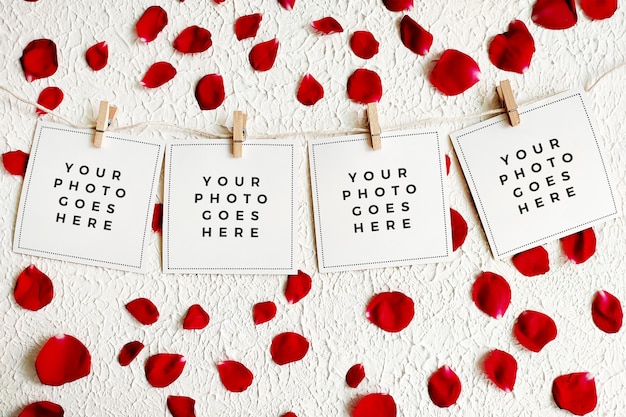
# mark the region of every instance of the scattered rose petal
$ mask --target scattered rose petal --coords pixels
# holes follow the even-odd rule
[[[199,330],[205,328],[209,324],[210,318],[208,313],[198,304],[193,304],[195,305],[190,306],[185,317],[183,321],[183,328],[187,330]]]
[[[216,4],[220,4],[224,3],[225,0],[214,0],[212,1]]]
[[[139,38],[140,39],[145,42],[152,42],[168,23],[168,19],[167,12],[159,6],[154,5],[148,8],[139,19],[136,24],[136,31]]]
[[[2,154],[2,162],[4,167],[10,174],[14,175],[18,175],[23,177],[25,174],[29,158],[29,154],[26,153],[20,150],[10,151]]]
[[[162,354],[156,354],[148,358],[145,365],[145,374],[147,379],[151,386],[158,388],[166,387],[175,381],[181,374],[185,366],[186,361],[182,355],[178,354],[160,353]]]
[[[538,352],[548,343],[556,338],[557,334],[557,328],[555,322],[548,316],[539,312],[530,310],[526,310],[520,314],[514,326],[514,334],[519,343],[528,349],[534,352]]]
[[[173,396],[171,395],[167,397],[167,407],[169,411],[173,417],[195,417],[195,400],[189,397],[183,396]]]
[[[460,395],[462,387],[460,380],[458,377],[448,366],[444,365],[432,374],[428,382],[428,392],[432,402],[437,406],[442,408],[446,408],[456,403]]]
[[[41,382],[46,385],[59,386],[76,380],[89,375],[91,367],[91,356],[89,352],[82,342],[70,335],[65,334],[51,338],[47,341],[39,352],[35,361],[35,366],[37,374]]]
[[[290,411],[291,412],[287,412],[280,417],[296,417],[298,416],[294,413]]]
[[[254,70],[262,72],[271,69],[274,64],[277,55],[279,44],[277,39],[272,39],[272,40],[260,43],[254,46],[249,53],[249,62]]]
[[[46,306],[52,301],[54,293],[53,284],[49,277],[32,264],[21,272],[18,276],[14,290],[14,297],[16,301],[21,307],[32,311],[36,311]]]
[[[552,392],[554,400],[559,407],[568,411],[576,415],[582,416],[594,410],[597,404],[597,396],[595,380],[592,375],[586,372],[580,372],[563,375],[558,377],[553,381]]]
[[[297,93],[297,98],[299,102],[306,106],[310,106],[318,102],[324,95],[324,90],[322,85],[310,74],[305,74],[300,83]]]
[[[518,366],[517,362],[513,356],[506,352],[496,349],[487,354],[484,363],[484,371],[488,378],[501,389],[507,392],[511,392],[513,390],[516,379]]]
[[[275,303],[271,301],[267,301],[258,303],[253,306],[253,320],[255,325],[258,325],[267,322],[271,320],[276,316],[277,310]]]
[[[322,34],[326,35],[334,33],[339,33],[343,32],[343,28],[337,20],[332,17],[326,17],[312,22],[311,26],[317,31]]]
[[[497,319],[502,318],[509,306],[511,299],[511,290],[507,281],[501,276],[492,272],[482,272],[476,279],[472,288],[472,298],[475,304],[481,311],[490,316]]]
[[[107,65],[108,61],[108,46],[107,42],[103,41],[96,44],[87,49],[85,56],[88,65],[92,70],[97,71],[101,70]]]
[[[606,291],[598,291],[595,295],[592,305],[592,318],[595,325],[601,330],[607,333],[616,333],[621,329],[623,321],[623,312],[621,302],[612,294]]]
[[[235,23],[235,33],[238,40],[244,40],[242,39],[252,38],[256,36],[262,20],[262,15],[259,13],[239,17]]]
[[[495,36],[492,40],[489,46],[489,58],[493,65],[502,70],[514,72],[522,74],[529,68],[535,49],[534,39],[523,22],[519,20],[514,20],[509,24],[507,32]]]
[[[64,417],[64,412],[63,408],[59,405],[48,401],[39,401],[27,405],[17,417]]]
[[[449,175],[450,171],[451,163],[451,159],[449,155],[447,153],[445,156],[446,171],[446,175]],[[454,231],[454,226],[453,229]],[[463,243],[462,241],[461,244]],[[454,235],[454,232],[453,233]]]
[[[467,223],[461,214],[457,211],[451,208],[450,210],[451,216],[452,237],[453,245],[453,251],[456,251],[464,242],[467,236],[468,232],[468,227]],[[447,162],[447,170],[449,166]]]
[[[162,231],[163,217],[163,204],[161,203],[156,203],[154,206],[153,216],[152,221],[152,230],[156,233],[161,233]]]
[[[365,377],[365,373],[364,368],[362,364],[354,364],[348,371],[346,375],[346,382],[349,387],[353,388],[357,388],[360,383],[362,382]]]
[[[221,381],[224,386],[228,391],[235,392],[243,392],[253,383],[253,374],[249,369],[239,362],[229,360],[219,363],[217,366]]]
[[[56,44],[52,40],[46,39],[38,39],[30,42],[23,51],[20,61],[26,80],[31,82],[37,79],[45,78],[51,76],[57,71],[58,65]]]
[[[358,103],[366,104],[380,101],[382,94],[382,84],[379,75],[375,72],[365,69],[358,69],[348,78],[347,89],[348,97],[352,100]]]
[[[356,405],[352,413],[352,417],[395,417],[397,414],[397,409],[395,401],[391,395],[379,393],[372,393],[374,394],[369,394],[360,399]]]
[[[388,10],[395,12],[399,12],[411,10],[413,7],[413,0],[383,0],[383,3]]]
[[[60,88],[51,86],[43,89],[38,98],[37,103],[42,106],[49,110],[53,110],[57,108],[63,100],[64,96],[63,92]],[[40,115],[46,114],[46,111],[37,108],[36,113]]]
[[[529,277],[540,275],[549,271],[549,259],[547,251],[543,247],[539,246],[525,251],[513,256],[512,261],[517,270],[522,274]]]
[[[433,35],[425,29],[409,16],[405,15],[402,19],[400,25],[400,34],[403,45],[416,54],[424,56],[428,53],[433,42]]]
[[[432,85],[438,90],[445,95],[452,96],[462,93],[478,82],[480,75],[480,70],[478,64],[469,56],[457,50],[451,49],[444,51],[432,70],[429,78]]]
[[[309,347],[309,343],[307,339],[297,333],[289,332],[285,332],[274,337],[271,344],[270,351],[273,360],[277,365],[282,365],[301,360],[307,354]]]
[[[589,228],[584,230],[560,239],[562,249],[568,258],[570,260],[577,264],[583,263],[593,256],[596,250],[596,237],[593,228]]]
[[[145,298],[139,298],[134,300],[133,300],[126,304],[126,308],[135,319],[141,323],[145,325],[149,325],[154,323],[158,320],[159,316],[159,312],[157,308],[149,299]]]
[[[592,19],[599,20],[605,19],[613,16],[617,9],[618,5],[616,0],[580,0],[580,6],[583,11],[586,15]]]
[[[353,52],[359,57],[365,59],[370,59],[378,53],[379,49],[379,43],[374,37],[372,33],[368,31],[355,31],[350,39],[350,46]]]
[[[173,44],[174,49],[182,53],[188,53],[186,54],[204,52],[211,47],[212,43],[211,33],[206,29],[195,25],[186,28],[180,33],[174,41]]]
[[[157,62],[149,68],[141,81],[142,85],[147,88],[154,88],[159,87],[173,79],[177,72],[175,68],[171,64],[167,62]]]
[[[371,322],[383,330],[390,332],[399,332],[408,326],[414,317],[414,303],[411,298],[400,292],[382,292],[372,297],[367,306],[366,311],[366,318]]]
[[[289,11],[293,9],[295,2],[295,0],[278,0],[279,4],[285,9]]]
[[[224,82],[222,76],[218,74],[208,74],[201,78],[196,86],[195,95],[196,99],[201,110],[214,110],[222,104],[225,98]]]
[[[575,0],[537,0],[533,6],[531,19],[536,24],[545,28],[555,30],[566,29],[574,26],[577,21],[577,14],[575,4]]]
[[[138,341],[132,341],[125,344],[120,351],[118,357],[118,361],[121,366],[128,366],[139,354],[144,348],[144,344]]]
[[[298,302],[302,299],[308,294],[311,289],[312,285],[312,281],[310,276],[306,273],[298,269],[298,273],[295,275],[289,275],[287,281],[285,289],[285,296],[287,300],[290,304],[294,304]]]

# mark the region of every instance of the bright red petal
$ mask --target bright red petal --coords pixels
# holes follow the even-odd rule
[[[346,382],[349,387],[353,388],[357,388],[360,383],[362,382],[365,377],[365,373],[364,368],[362,364],[354,364],[348,371],[346,375]]]
[[[359,57],[365,59],[370,59],[378,53],[379,49],[379,43],[374,37],[371,32],[365,31],[355,31],[351,37],[350,42],[350,46],[353,52]]]
[[[532,11],[532,21],[538,25],[548,29],[558,30],[570,28],[576,24],[577,20],[577,15],[575,3],[575,0],[537,0],[534,5]]]
[[[501,389],[507,392],[511,392],[513,390],[516,379],[518,366],[514,357],[506,352],[496,349],[487,354],[484,363],[484,371],[488,378]]]
[[[140,83],[147,88],[155,88],[161,86],[169,81],[174,78],[177,72],[175,68],[171,64],[167,62],[157,62],[150,67],[146,73]]]
[[[249,61],[253,69],[260,72],[270,70],[274,64],[278,52],[279,42],[276,38],[269,41],[263,42],[256,45],[252,48],[249,54]]]
[[[314,77],[307,73],[302,79],[299,86],[297,93],[297,98],[299,102],[306,106],[310,106],[314,104],[320,100],[324,95],[324,91],[323,87]]]
[[[433,35],[421,26],[409,16],[405,15],[402,19],[400,25],[400,34],[403,45],[416,54],[424,56],[428,53],[433,42]]]
[[[24,308],[32,311],[36,311],[46,306],[52,301],[54,293],[52,282],[49,277],[33,265],[30,265],[19,274],[14,291],[14,298],[19,305]]]
[[[20,61],[26,80],[30,82],[34,80],[48,77],[54,74],[58,67],[56,44],[52,40],[46,39],[38,39],[30,42],[23,51]]]
[[[577,264],[583,263],[593,256],[596,250],[596,238],[595,233],[592,228],[589,228],[584,230],[560,239],[561,246],[568,259]]]
[[[307,339],[297,333],[289,332],[285,332],[274,337],[271,344],[270,351],[273,360],[277,365],[282,365],[301,360],[307,354],[309,347],[309,343]]]
[[[285,9],[290,11],[291,10],[293,9],[295,2],[295,0],[278,0],[279,4]]]
[[[214,110],[222,104],[225,98],[224,82],[222,76],[218,74],[208,74],[201,78],[196,86],[195,95],[196,99],[201,110]]]
[[[196,26],[190,26],[183,30],[174,41],[173,44],[174,49],[182,53],[197,53],[206,51],[212,44],[211,33],[206,29]]]
[[[428,382],[428,392],[432,402],[437,406],[442,408],[446,408],[456,403],[460,395],[462,387],[460,380],[456,374],[447,366],[443,366],[431,375]]]
[[[10,174],[15,175],[24,176],[26,171],[29,158],[29,154],[26,153],[20,150],[15,150],[17,151],[12,151],[2,154],[2,162],[4,167]]]
[[[430,81],[433,86],[442,93],[449,96],[457,95],[464,92],[478,82],[480,75],[480,70],[478,64],[469,56],[457,50],[451,49],[447,49],[441,56],[432,70],[430,76]]]
[[[281,417],[296,417],[298,416],[294,413],[290,411],[291,412],[288,412],[282,415]]]
[[[221,381],[224,386],[228,391],[235,392],[243,392],[253,383],[253,375],[251,371],[241,363],[234,361],[225,361],[218,364],[217,366]]]
[[[535,49],[534,39],[523,22],[519,20],[514,20],[509,24],[507,32],[495,36],[492,40],[489,46],[489,58],[493,65],[502,70],[514,72],[522,74],[529,68]]]
[[[267,301],[258,303],[253,306],[253,320],[255,325],[258,325],[267,322],[271,320],[276,316],[277,310],[275,303],[271,301]]]
[[[372,393],[374,394],[369,394],[360,399],[356,405],[352,413],[352,417],[395,417],[397,414],[397,409],[395,401],[391,395],[379,393]]]
[[[209,324],[210,318],[208,313],[198,304],[193,304],[195,305],[190,306],[185,317],[183,321],[183,328],[187,330],[197,330],[205,328]]]
[[[158,388],[166,387],[175,381],[181,374],[185,366],[185,359],[182,355],[163,353],[154,355],[148,358],[145,365],[145,374],[147,379],[151,386]]]
[[[129,312],[136,320],[145,325],[149,325],[154,323],[158,320],[159,316],[159,312],[157,308],[149,299],[145,298],[139,298],[134,300],[133,300],[126,304],[126,308]]]
[[[613,16],[617,9],[618,5],[617,0],[580,0],[580,6],[585,14],[592,19],[599,20],[605,19]]]
[[[517,270],[524,275],[530,277],[544,274],[550,270],[548,254],[544,247],[539,246],[520,253],[512,257],[512,261]]]
[[[154,206],[153,216],[152,221],[152,230],[156,233],[161,233],[162,231],[163,215],[163,204],[161,203],[156,203]]]
[[[606,291],[598,291],[595,296],[592,305],[592,318],[595,325],[601,330],[607,333],[616,333],[621,329],[623,322],[623,312],[621,304],[618,298]]]
[[[597,404],[597,395],[595,381],[591,374],[584,372],[563,375],[556,378],[553,383],[552,392],[554,400],[559,407],[568,411],[576,415],[582,416],[594,410]]]
[[[154,5],[148,8],[139,19],[136,24],[136,31],[139,38],[140,39],[145,42],[152,42],[168,23],[168,19],[167,12],[159,6]]]
[[[173,417],[195,417],[195,400],[189,397],[183,396],[171,396],[171,395],[167,397],[167,407],[169,411]]]
[[[450,171],[451,163],[451,159],[449,155],[447,154],[445,155],[446,171],[446,175],[449,175]]]
[[[414,317],[414,303],[411,298],[400,292],[384,292],[375,295],[369,302],[366,311],[366,318],[371,322],[383,330],[390,332],[399,332],[408,326]]]
[[[302,299],[308,294],[311,289],[312,285],[312,281],[310,276],[304,272],[299,269],[297,274],[288,276],[287,283],[285,289],[285,296],[287,300],[290,304],[294,304],[298,302]]]
[[[225,2],[225,0],[214,0],[212,1],[216,4],[221,4]]]
[[[121,366],[126,366],[130,364],[139,354],[144,348],[144,344],[138,341],[132,341],[125,344],[120,351],[118,357],[118,361]]]
[[[87,49],[85,56],[87,63],[92,70],[97,71],[101,70],[107,65],[108,59],[108,46],[107,42],[103,41],[94,45]]]
[[[348,78],[347,89],[348,98],[358,103],[366,104],[380,101],[382,94],[382,84],[379,75],[375,72],[365,69],[358,69]]]
[[[395,12],[399,12],[411,10],[413,7],[413,0],[383,0],[383,3],[388,10]]]
[[[314,21],[311,25],[315,30],[324,35],[343,32],[343,28],[337,20],[332,17],[324,17],[324,18]]]
[[[235,33],[238,40],[241,40],[255,37],[258,31],[260,24],[262,20],[262,16],[259,12],[255,14],[253,14],[239,17],[235,23]]]
[[[492,272],[483,272],[477,278],[472,287],[472,298],[476,306],[484,313],[494,318],[499,319],[504,315],[510,304],[511,298],[511,290],[507,281],[501,276]]]
[[[84,344],[74,337],[66,334],[50,338],[44,345],[39,352],[35,361],[35,366],[37,374],[41,382],[46,385],[59,386],[76,380],[89,375],[91,367],[91,356]]]
[[[519,343],[528,349],[534,352],[538,352],[548,343],[556,338],[557,334],[557,328],[555,322],[548,316],[539,312],[530,310],[526,310],[520,314],[514,326],[514,334]]]
[[[48,401],[38,401],[30,404],[26,406],[18,416],[19,417],[64,417],[64,412],[63,408],[59,405]]]
[[[49,110],[53,110],[57,108],[63,100],[64,96],[63,92],[60,88],[56,87],[46,87],[42,91],[38,97],[37,103],[42,106]],[[47,113],[37,107],[36,113],[41,115]]]
[[[453,244],[453,251],[456,251],[464,242],[467,236],[468,232],[468,227],[467,223],[461,214],[454,209],[450,209],[451,215],[452,238]]]

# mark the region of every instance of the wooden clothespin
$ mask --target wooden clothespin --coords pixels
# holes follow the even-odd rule
[[[246,130],[247,115],[240,111],[234,111],[233,131],[232,152],[234,158],[242,158],[242,145],[245,140],[246,134],[245,128]]]
[[[376,103],[369,103],[367,106],[367,115],[372,147],[374,150],[378,150],[382,149],[381,134]]]
[[[501,101],[509,119],[511,126],[515,126],[520,124],[520,119],[517,106],[509,80],[502,80],[499,86],[496,86],[496,91]]]
[[[95,133],[93,143],[96,148],[100,148],[102,145],[105,131],[110,125],[113,121],[118,107],[113,106],[109,106],[108,101],[101,101],[100,104],[96,125]]]

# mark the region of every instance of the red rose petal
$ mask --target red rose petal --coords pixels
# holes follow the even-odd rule
[[[595,233],[592,228],[589,228],[584,230],[560,239],[562,249],[568,258],[570,260],[577,264],[583,263],[593,256],[596,250],[596,238]]]
[[[277,310],[275,303],[271,301],[267,301],[258,303],[253,306],[253,320],[255,325],[258,325],[267,322],[271,320],[276,316]]]
[[[148,8],[139,19],[136,24],[136,31],[139,38],[140,39],[145,42],[152,42],[168,23],[168,19],[167,12],[159,6],[154,5]]]
[[[405,15],[402,19],[400,25],[400,34],[403,45],[416,54],[424,56],[428,53],[433,42],[433,35],[421,26],[409,16]]]
[[[367,31],[355,31],[351,37],[350,42],[350,46],[353,52],[359,57],[365,59],[370,59],[378,53],[379,49],[379,43],[374,37],[372,33]]]
[[[451,164],[451,160],[450,156],[446,154],[445,156],[446,170],[446,175],[449,175],[450,171]]]
[[[208,74],[201,78],[196,86],[195,95],[196,99],[201,110],[214,110],[222,104],[225,98],[224,82],[222,76],[218,74]]]
[[[413,0],[383,0],[383,3],[388,10],[395,12],[399,12],[411,10],[413,7]]]
[[[229,360],[221,362],[217,366],[221,381],[224,386],[228,391],[235,392],[243,392],[253,383],[253,374],[249,369],[239,362]]]
[[[152,230],[157,233],[161,233],[162,231],[163,217],[163,204],[161,203],[156,203],[154,206],[153,216],[152,221]]]
[[[186,28],[180,33],[174,41],[173,44],[174,49],[182,53],[197,53],[206,51],[212,44],[211,33],[206,29],[194,25]]]
[[[24,176],[26,171],[29,158],[29,154],[26,153],[20,150],[15,150],[17,151],[12,151],[2,154],[2,162],[4,167],[10,174]]]
[[[568,411],[576,415],[582,416],[594,410],[597,404],[597,395],[595,381],[592,375],[586,372],[580,372],[563,375],[558,377],[553,381],[552,392],[554,400],[559,407]]]
[[[364,368],[362,364],[354,364],[348,371],[345,378],[348,386],[352,388],[356,388],[362,382],[365,377],[365,373]]]
[[[274,64],[277,55],[279,44],[277,38],[269,41],[263,42],[256,45],[252,48],[249,54],[249,62],[254,70],[262,72],[271,69]]]
[[[35,366],[37,374],[41,382],[46,385],[59,386],[76,380],[89,375],[91,367],[91,356],[89,352],[82,342],[69,334],[52,337],[47,341],[39,352],[35,361]]]
[[[87,49],[85,56],[88,65],[92,70],[97,71],[103,69],[107,65],[108,59],[108,46],[107,42],[103,41],[94,45]]]
[[[356,405],[352,413],[352,417],[395,417],[397,414],[397,406],[392,396],[387,394],[377,393],[369,394],[360,399]]]
[[[208,313],[198,304],[193,304],[195,305],[190,306],[185,317],[183,321],[183,328],[187,330],[197,330],[205,328],[209,324],[210,318]]]
[[[64,417],[64,412],[63,408],[59,405],[48,401],[39,401],[27,405],[17,417]]]
[[[235,33],[238,40],[244,40],[242,39],[252,38],[256,36],[262,20],[262,15],[259,13],[239,17],[235,23]]]
[[[383,330],[390,332],[399,332],[408,326],[414,317],[414,303],[411,298],[400,292],[384,292],[375,295],[369,302],[366,311],[366,316],[368,320]]]
[[[501,276],[492,272],[483,272],[477,278],[472,287],[472,298],[476,306],[484,313],[494,318],[499,319],[504,315],[510,304],[511,298],[511,290],[507,281]]]
[[[512,261],[517,270],[524,275],[530,277],[544,274],[550,270],[548,254],[544,247],[539,246],[525,251],[513,256]]]
[[[149,299],[145,298],[140,298],[133,300],[126,304],[126,308],[134,318],[144,325],[149,325],[154,323],[158,320],[159,316],[159,312],[157,308]]]
[[[225,2],[225,0],[214,0],[212,1],[216,4],[221,4]]]
[[[529,68],[535,49],[534,39],[523,22],[519,20],[514,20],[509,24],[507,32],[495,36],[492,40],[489,46],[489,58],[493,65],[502,70],[514,72],[522,74]]]
[[[30,265],[21,272],[17,279],[14,291],[14,298],[19,305],[24,308],[32,311],[36,311],[46,306],[52,301],[54,293],[53,284],[49,277],[33,265]]]
[[[460,395],[462,387],[460,380],[456,374],[447,366],[442,366],[430,376],[428,383],[428,392],[432,402],[437,406],[442,408],[446,408],[456,403]]]
[[[278,0],[279,4],[285,9],[290,11],[291,10],[293,9],[295,2],[295,0]]]
[[[324,91],[323,87],[314,77],[307,73],[302,79],[299,86],[297,93],[297,97],[298,101],[304,105],[309,106],[314,104],[324,97]]]
[[[575,25],[577,21],[577,14],[574,0],[537,0],[533,6],[531,19],[536,24],[545,28],[555,30],[566,29]]]
[[[38,39],[30,42],[23,51],[20,61],[26,80],[30,82],[34,80],[48,77],[54,74],[58,67],[56,44],[52,40],[46,39]]]
[[[298,416],[294,413],[292,412],[288,412],[284,414],[280,417],[296,417]]]
[[[526,310],[519,315],[514,326],[514,334],[519,343],[528,349],[534,352],[538,352],[548,343],[556,338],[557,334],[557,328],[555,322],[548,316],[539,312],[530,310]]]
[[[158,388],[166,387],[172,383],[181,375],[186,363],[185,359],[182,355],[176,354],[162,353],[160,354],[156,354],[148,358],[145,365],[145,374],[147,379],[151,386]]]
[[[177,72],[175,68],[171,64],[167,62],[155,62],[148,70],[141,81],[142,85],[147,88],[155,88],[161,86],[169,81],[174,78]]]
[[[450,209],[451,217],[452,236],[453,246],[453,251],[456,251],[464,242],[467,236],[468,232],[468,227],[467,223],[461,214],[454,209]]]
[[[601,330],[607,333],[616,333],[621,329],[623,321],[623,312],[621,304],[618,298],[606,291],[598,291],[595,295],[592,305],[592,318],[595,325]]]
[[[297,275],[289,275],[287,281],[285,289],[285,296],[287,300],[290,304],[294,304],[298,302],[302,299],[308,294],[311,289],[312,285],[312,281],[310,276],[304,272],[299,269]]]
[[[314,29],[320,33],[325,35],[335,33],[339,33],[343,32],[343,28],[337,20],[332,17],[324,17],[324,18],[314,21],[311,25]]]
[[[144,348],[144,344],[138,341],[132,341],[125,344],[120,351],[118,355],[118,361],[121,366],[126,366],[130,364],[139,354]]]
[[[586,15],[592,19],[599,20],[605,19],[613,16],[617,9],[618,5],[616,0],[580,0],[580,6],[583,11]]]
[[[296,333],[290,332],[286,332],[275,336],[271,343],[270,350],[271,355],[274,362],[279,365],[282,365],[301,360],[307,354],[309,347],[309,343],[307,339]]]
[[[173,396],[171,395],[167,397],[167,407],[169,411],[173,417],[195,417],[195,400],[189,397],[183,396]]]
[[[358,69],[348,78],[347,89],[348,97],[352,100],[358,103],[366,104],[380,101],[382,94],[382,84],[379,75],[375,72],[365,69]]]
[[[507,392],[511,392],[513,390],[516,379],[518,366],[517,362],[513,356],[506,352],[496,349],[487,354],[484,363],[484,371],[488,378],[501,389]]]
[[[42,91],[38,97],[37,103],[42,106],[49,110],[53,110],[57,108],[63,100],[64,96],[63,92],[60,88],[56,87],[46,87]],[[40,115],[46,114],[46,111],[37,108],[36,113]]]
[[[478,82],[480,75],[480,70],[478,64],[469,56],[457,50],[451,49],[447,49],[441,56],[432,70],[430,76],[430,81],[433,86],[442,93],[449,96],[457,95],[465,91]]]

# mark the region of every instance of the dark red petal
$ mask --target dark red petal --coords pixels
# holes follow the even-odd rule
[[[334,33],[338,33],[343,32],[343,28],[337,20],[332,17],[324,17],[324,18],[314,21],[311,25],[314,29],[320,33],[325,35]]]
[[[177,71],[170,63],[166,62],[157,62],[150,67],[146,73],[141,81],[142,85],[148,88],[155,88],[161,86],[171,80],[176,75]]]
[[[514,72],[522,74],[529,68],[535,49],[534,39],[523,22],[519,20],[514,20],[509,24],[507,32],[495,36],[492,40],[489,46],[489,58],[493,65],[502,70]]]
[[[397,409],[395,401],[391,395],[379,393],[372,393],[374,394],[369,394],[360,399],[356,405],[352,413],[352,417],[395,417],[397,414]]]
[[[186,363],[185,359],[182,355],[176,354],[162,353],[160,354],[156,354],[148,358],[145,365],[145,374],[147,379],[151,386],[158,388],[166,387],[172,383],[181,375]]]
[[[446,408],[456,403],[460,395],[462,387],[460,380],[456,374],[447,366],[442,366],[430,376],[428,383],[428,392],[432,402],[437,406],[442,408]]]
[[[580,6],[583,11],[586,15],[592,19],[600,20],[608,18],[613,16],[617,9],[618,5],[616,0],[580,0]]]
[[[537,0],[533,6],[531,19],[536,24],[545,28],[556,30],[569,28],[575,25],[577,21],[577,14],[575,4],[575,0]]]
[[[539,246],[520,253],[512,257],[512,261],[517,270],[524,275],[530,277],[543,274],[550,271],[548,254],[544,247]]]
[[[457,50],[451,49],[447,49],[441,56],[432,70],[430,76],[430,81],[433,86],[442,93],[449,96],[457,95],[464,92],[478,82],[480,75],[480,70],[478,64],[469,56]]]
[[[433,35],[425,29],[409,16],[405,15],[402,19],[400,25],[400,34],[403,45],[413,52],[423,56],[428,53],[433,42]]]
[[[298,101],[304,105],[309,106],[314,104],[324,97],[324,91],[323,87],[314,77],[307,73],[302,79],[299,86],[297,93],[297,97]]]
[[[252,38],[256,36],[262,20],[262,16],[259,12],[255,14],[253,14],[239,17],[235,23],[235,33],[238,40],[242,40],[248,38]]]
[[[211,33],[206,29],[194,25],[183,30],[174,41],[173,44],[174,49],[182,53],[197,53],[206,51],[212,44]]]
[[[289,275],[287,281],[285,289],[285,296],[287,300],[290,304],[294,304],[298,302],[302,299],[308,294],[311,289],[312,285],[312,281],[310,276],[306,273],[298,269],[298,273],[295,275]]]
[[[47,341],[39,352],[35,361],[35,366],[38,377],[43,384],[54,386],[59,386],[76,380],[89,375],[91,367],[91,356],[89,352],[82,342],[69,334],[52,337]]]
[[[366,309],[366,318],[371,322],[383,330],[390,332],[399,332],[408,326],[414,317],[414,303],[411,298],[400,292],[384,292],[375,295],[369,302]]]
[[[167,12],[159,6],[154,5],[148,8],[139,19],[136,24],[136,31],[139,38],[140,39],[145,42],[152,42],[168,23],[168,19]]]
[[[276,315],[277,309],[275,303],[271,301],[267,301],[258,303],[253,306],[253,319],[255,326],[269,321],[273,319]]]
[[[197,330],[205,328],[209,324],[210,318],[208,313],[198,304],[193,304],[195,305],[190,306],[185,317],[183,321],[183,328],[187,330]]]
[[[351,37],[350,42],[350,46],[353,52],[359,57],[365,59],[371,58],[377,54],[379,50],[379,43],[374,37],[371,32],[365,31],[355,31]]]
[[[48,401],[38,401],[30,404],[26,406],[18,416],[19,417],[64,417],[64,412],[63,408],[59,405]]]
[[[19,305],[24,308],[32,311],[36,311],[46,306],[52,301],[54,293],[52,282],[49,277],[33,265],[30,265],[21,272],[17,279],[14,291],[14,298]]]
[[[107,42],[103,41],[94,45],[87,49],[85,56],[87,63],[92,70],[97,71],[103,69],[107,65],[108,59],[108,46]]]
[[[46,87],[42,91],[38,97],[37,103],[42,106],[49,110],[53,110],[57,108],[63,100],[64,96],[63,92],[60,88],[56,87]],[[46,112],[38,108],[36,110],[36,114],[46,114]]]
[[[214,0],[212,1],[216,4],[220,4],[224,3],[225,0]]]
[[[347,89],[348,98],[358,103],[366,104],[380,101],[382,94],[382,84],[379,75],[375,72],[365,69],[358,69],[348,78]]]
[[[601,330],[607,333],[616,333],[621,329],[623,321],[623,312],[621,304],[618,298],[606,291],[598,291],[595,296],[592,305],[592,318],[595,325]]]
[[[20,150],[15,150],[17,151],[12,151],[2,154],[2,162],[4,167],[10,174],[24,176],[25,174],[29,158],[29,154],[26,153]]]
[[[138,355],[144,348],[144,344],[138,341],[132,341],[125,344],[120,351],[118,357],[118,361],[121,366],[126,366],[130,364]]]
[[[38,39],[30,42],[23,51],[20,61],[26,80],[30,82],[34,80],[48,77],[54,74],[58,67],[56,44],[52,40],[46,39]]]
[[[288,10],[292,10],[294,6],[295,2],[295,0],[278,0],[279,4],[285,9]]]
[[[539,312],[530,310],[526,310],[520,314],[514,326],[514,334],[519,343],[528,349],[534,352],[538,352],[548,343],[556,338],[557,334],[557,328],[555,322],[548,316]]]
[[[456,251],[464,242],[467,236],[468,232],[468,227],[467,223],[461,214],[454,209],[450,209],[451,215],[452,238],[453,244],[453,251]]]
[[[499,319],[504,315],[510,304],[511,298],[511,290],[507,281],[501,276],[492,272],[482,272],[477,278],[472,287],[472,298],[476,306],[484,313],[494,318]]]
[[[511,392],[513,390],[516,379],[518,366],[517,362],[513,356],[506,352],[497,349],[488,353],[483,364],[485,373],[489,379],[501,389],[507,392]]]
[[[445,155],[446,171],[446,175],[449,175],[450,171],[451,163],[451,159],[449,155],[447,154]]]
[[[345,378],[348,386],[352,388],[356,388],[362,382],[365,377],[365,373],[364,368],[362,364],[354,364],[348,371]]]
[[[173,417],[195,417],[195,400],[189,397],[183,396],[173,396],[171,395],[167,397],[167,407],[169,411]]]
[[[589,228],[584,230],[560,239],[562,249],[568,258],[570,260],[577,264],[583,263],[589,259],[596,252],[596,237],[593,228]]]
[[[159,312],[157,308],[149,299],[145,298],[140,298],[133,300],[126,304],[126,308],[134,318],[144,325],[149,325],[154,323],[158,320],[159,316]]]
[[[224,84],[222,76],[218,74],[208,74],[201,78],[196,86],[195,95],[196,99],[201,110],[214,110],[222,104],[225,98]]]
[[[273,361],[279,365],[282,365],[301,360],[307,354],[309,347],[309,343],[307,339],[297,333],[289,332],[285,332],[274,337],[270,347],[270,351]]]
[[[162,231],[163,215],[163,204],[161,203],[156,203],[154,206],[153,216],[152,221],[152,230],[157,233],[161,233]]]
[[[253,374],[249,369],[239,362],[230,360],[221,362],[217,366],[221,381],[224,386],[228,391],[235,392],[243,392],[253,383]]]
[[[383,0],[383,3],[388,10],[395,12],[399,12],[411,10],[413,7],[413,0]]]
[[[554,400],[559,407],[568,411],[576,415],[582,416],[594,410],[597,404],[597,395],[595,381],[592,375],[586,372],[580,372],[563,375],[556,378],[553,383],[552,392]]]
[[[252,48],[249,54],[249,61],[253,69],[257,71],[266,71],[272,68],[276,59],[279,45],[277,38],[269,41],[263,42],[256,45]]]
[[[287,412],[280,417],[296,417],[298,416],[294,413],[290,411],[291,412]]]

